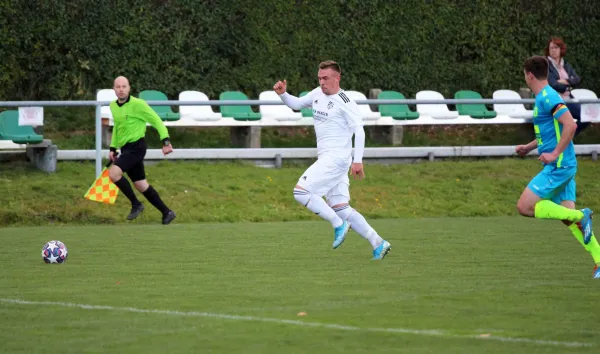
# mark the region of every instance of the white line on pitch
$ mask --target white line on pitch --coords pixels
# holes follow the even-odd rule
[[[526,338],[510,337],[487,335],[463,335],[453,334],[443,330],[422,330],[403,328],[374,328],[350,326],[337,324],[328,324],[324,323],[262,317],[233,315],[225,314],[201,312],[189,312],[153,309],[143,309],[128,307],[119,307],[81,304],[62,302],[34,301],[29,301],[16,299],[0,298],[0,302],[5,303],[24,305],[38,305],[47,306],[49,305],[90,310],[101,310],[122,312],[156,314],[172,316],[191,317],[215,318],[228,320],[241,321],[266,322],[299,326],[304,327],[326,328],[347,331],[360,331],[375,332],[396,333],[456,338],[465,338],[485,340],[492,340],[511,343],[521,343],[569,347],[590,347],[594,344],[581,342],[571,342],[548,340],[542,340]]]

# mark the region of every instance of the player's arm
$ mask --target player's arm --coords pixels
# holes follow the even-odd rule
[[[114,119],[113,120],[113,126],[110,145],[109,146],[109,158],[112,162],[116,159],[117,151],[117,144],[118,138],[117,140],[118,132],[118,127]],[[114,113],[113,116],[114,118]]]
[[[357,104],[353,101],[344,104],[343,108],[348,125],[354,132],[354,163],[362,163],[362,159],[364,152],[365,142],[365,138],[364,125],[360,111]]]
[[[280,96],[283,102],[290,108],[294,110],[299,110],[306,107],[310,107],[312,104],[311,96],[307,95],[302,97],[298,97],[288,94],[290,93],[285,92]]]
[[[526,145],[526,146],[529,151],[531,151],[537,148],[538,146],[538,141],[536,138]]]
[[[365,140],[365,132],[363,126],[356,126],[354,132],[354,157],[353,162],[362,164],[363,154],[364,156]]]
[[[553,107],[552,111],[553,117],[561,123],[563,127],[560,139],[557,144],[552,154],[558,157],[567,147],[572,140],[574,136],[577,126],[575,121],[572,116],[570,112],[564,103],[560,103]]]
[[[362,162],[365,146],[365,138],[364,125],[360,111],[357,105],[353,100],[344,104],[343,108],[348,125],[354,131],[354,150],[353,163],[351,169],[351,174],[360,179],[364,178],[363,160]]]
[[[559,76],[557,79],[557,76],[552,74],[548,74],[548,82],[551,87],[558,92],[563,93],[566,91],[569,86],[569,85],[559,82]]]
[[[575,86],[579,84],[581,80],[579,76],[572,67],[571,65],[567,63],[565,66],[565,70],[566,69],[569,76],[570,77],[566,80],[569,82],[570,86]]]
[[[118,128],[116,124],[113,125],[110,147],[111,152],[112,151],[115,151],[116,153],[117,147],[117,140]]]
[[[140,105],[139,110],[140,118],[151,125],[159,134],[160,140],[166,145],[169,141],[169,134],[167,129],[164,123],[152,108],[144,101],[140,99]]]
[[[308,94],[302,97],[297,97],[290,94],[286,92],[287,86],[286,80],[276,82],[273,88],[274,90],[288,107],[294,110],[299,110],[303,108],[312,106],[312,94],[314,90]]]
[[[537,148],[538,144],[537,139],[534,139],[534,140],[527,144],[523,145],[517,145],[515,149],[517,154],[521,156],[525,156],[526,155],[530,152]]]

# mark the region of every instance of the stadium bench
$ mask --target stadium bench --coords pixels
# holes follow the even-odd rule
[[[16,110],[8,110],[0,113],[0,140],[11,140],[17,144],[37,144],[43,142],[43,136],[36,134],[31,126],[19,126],[19,112]]]
[[[199,105],[195,106],[185,105],[180,105],[179,109],[181,120],[186,121],[186,120],[207,121],[217,121],[222,118],[222,114],[214,111],[210,105]],[[188,90],[179,93],[179,101],[190,101],[205,102],[210,100],[207,95],[201,92],[192,90]]]
[[[51,140],[43,139],[43,136],[36,133],[31,126],[19,126],[19,110],[8,110],[0,113],[0,140],[9,140],[17,144],[26,144],[25,152],[30,161],[38,168],[46,172],[55,172],[57,159],[57,145],[52,145]]]
[[[232,118],[236,120],[247,121],[257,121],[261,119],[262,115],[253,111],[250,105],[237,105],[235,106],[221,106],[221,113],[223,117],[228,117]],[[239,91],[225,91],[220,94],[220,100],[249,100],[248,96],[243,93]]]
[[[400,139],[395,140],[388,138],[394,134],[401,136],[401,127],[405,125],[445,125],[468,124],[518,124],[530,122],[533,115],[531,110],[527,110],[523,104],[494,104],[494,110],[483,109],[484,105],[470,104],[457,105],[458,111],[451,111],[446,104],[416,104],[416,111],[412,111],[407,104],[379,105],[359,104],[363,117],[363,121],[366,127],[372,127],[369,134],[380,129],[382,141],[398,143]],[[231,136],[235,146],[240,146],[239,141],[253,141],[253,147],[260,147],[260,127],[279,126],[309,126],[314,124],[311,108],[303,108],[298,113],[283,105],[259,105],[259,112],[253,112],[251,105],[237,106],[220,106],[220,113],[214,112],[218,109],[207,105],[189,106],[179,105],[180,119],[175,121],[165,121],[165,125],[181,127],[230,127],[232,132]],[[208,95],[198,91],[182,91],[179,96],[179,101],[209,101]],[[369,97],[379,99],[405,99],[404,95],[396,91],[384,91],[372,89]],[[226,91],[219,95],[219,100],[249,100],[248,96],[238,91]],[[521,99],[521,94],[510,90],[497,90],[494,94],[494,99]],[[416,93],[416,99],[444,99],[443,95],[435,91],[427,90]],[[263,91],[257,100],[278,100],[276,93],[272,91]],[[109,110],[101,109],[103,124],[108,127],[113,124]],[[481,99],[481,94],[466,92],[456,93],[455,97]],[[346,94],[356,100],[366,99],[365,94],[347,89]],[[99,90],[98,101],[102,92],[106,91],[106,96],[114,100],[114,93],[109,95],[108,90]],[[111,138],[105,132],[103,140],[107,146]],[[306,95],[310,91],[302,91],[298,97]],[[372,110],[371,107],[378,107],[378,111]],[[390,132],[398,129],[398,134]],[[241,146],[250,147],[245,142]]]
[[[378,109],[382,116],[390,116],[394,119],[399,120],[410,120],[419,119],[420,113],[411,111],[407,104],[393,104],[391,105],[378,105]],[[377,99],[406,99],[404,95],[399,92],[395,91],[382,91],[377,97]]]
[[[260,105],[259,108],[262,118],[269,119],[273,119],[277,121],[297,121],[302,119],[303,115],[299,112],[295,112],[291,109],[285,105]],[[264,101],[281,101],[279,95],[274,91],[264,91],[259,94],[259,100]]]
[[[96,98],[97,101],[113,101],[118,99],[113,89],[101,89],[97,91]],[[101,117],[110,121],[110,125],[113,125],[113,118],[112,113],[109,106],[101,106]]]
[[[524,105],[520,103],[514,104],[494,104],[493,107],[499,116],[505,116],[510,118],[519,119],[529,119],[533,118],[533,110],[527,110]],[[501,89],[493,92],[492,98],[495,99],[518,99],[516,100],[523,98],[516,92],[511,90]]]
[[[485,119],[494,118],[498,115],[495,111],[491,111],[483,104],[455,104],[459,115],[467,115],[473,118],[478,119]],[[482,96],[478,93],[474,91],[466,90],[462,90],[455,93],[455,99],[482,99]]]
[[[416,104],[417,110],[420,114],[421,117],[429,117],[435,120],[450,120],[459,118],[458,112],[449,110],[446,104]],[[438,92],[430,90],[425,90],[417,92],[416,97],[417,100],[443,100],[444,98],[442,94]]]
[[[368,104],[358,104],[359,109],[362,115],[363,120],[377,120],[381,118],[382,114],[378,112],[373,111]],[[346,95],[351,99],[355,100],[367,100],[366,96],[362,93],[357,91],[349,90],[345,91]]]
[[[163,121],[176,121],[180,119],[180,114],[172,111],[171,107],[167,106],[150,106],[158,115]],[[140,92],[139,97],[140,98],[147,101],[169,101],[168,97],[163,92],[155,90],[145,90]]]

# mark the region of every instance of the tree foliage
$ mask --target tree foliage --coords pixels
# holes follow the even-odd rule
[[[568,43],[567,59],[582,78],[582,86],[600,93],[600,8],[594,0],[537,2],[510,0],[415,0],[399,1],[371,0],[308,1],[298,0],[182,0],[178,1],[118,0],[75,0],[66,2],[57,0],[15,0],[0,2],[0,17],[5,23],[0,28],[0,100],[24,100],[93,99],[97,89],[112,87],[112,79],[121,74],[129,77],[134,91],[158,88],[174,100],[182,90],[200,90],[214,99],[225,90],[241,90],[252,97],[271,88],[275,80],[286,78],[292,94],[317,87],[316,73],[318,62],[329,59],[337,60],[343,68],[343,88],[366,92],[371,88],[394,89],[412,98],[418,90],[434,89],[451,98],[458,89],[473,89],[490,98],[494,90],[503,88],[516,89],[523,86],[522,63],[530,55],[541,54],[551,34],[560,36]]]

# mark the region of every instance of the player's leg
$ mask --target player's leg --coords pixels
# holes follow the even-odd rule
[[[163,224],[168,224],[175,219],[175,213],[167,207],[160,197],[157,191],[147,182],[143,160],[146,151],[145,147],[139,151],[140,155],[143,152],[142,158],[127,172],[129,177],[133,182],[136,189],[143,194],[148,201],[157,209],[161,212]]]
[[[123,171],[129,171],[135,164],[137,159],[135,155],[129,152],[131,151],[125,150],[109,168],[109,178],[130,201],[132,205],[132,209],[127,218],[131,220],[138,216],[143,208],[143,206],[136,196],[129,182],[126,178],[123,177]]]
[[[567,183],[572,179],[575,174],[576,169],[556,169],[551,166],[547,166],[535,177],[530,182],[523,192],[517,204],[517,208],[520,214],[524,216],[542,219],[548,219],[563,220],[573,222],[581,222],[584,229],[584,235],[588,243],[591,236],[591,210],[587,209],[577,210],[570,209],[555,203],[551,199],[557,190],[562,190]]]
[[[175,219],[176,215],[170,208],[168,208],[160,197],[157,191],[147,181],[143,173],[139,175],[134,174],[134,171],[139,171],[139,169],[134,169],[128,174],[134,183],[134,185],[156,209],[160,211],[162,215],[162,224],[168,224]],[[144,171],[142,166],[142,171]]]
[[[380,237],[376,231],[357,210],[353,209],[349,203],[350,199],[349,190],[349,181],[343,181],[340,183],[329,192],[327,196],[327,202],[338,215],[341,218],[349,223],[353,229],[370,243],[373,249],[373,259],[383,259],[387,254],[391,248],[390,243]],[[347,175],[345,175],[346,179],[347,180]]]
[[[574,236],[591,255],[594,261],[595,265],[593,272],[593,277],[600,279],[600,246],[593,233],[588,243],[584,243],[584,237],[581,229],[581,225],[578,223],[567,221],[562,221],[569,229]],[[574,179],[567,184],[562,192],[558,196],[553,199],[554,202],[559,203],[563,206],[570,209],[575,209],[576,189],[576,184]]]
[[[319,159],[314,163],[302,174],[293,190],[293,194],[296,201],[317,215],[331,223],[334,229],[334,234],[346,234],[349,227],[324,200],[323,196],[337,181],[332,179],[335,177],[329,162],[322,159]]]

